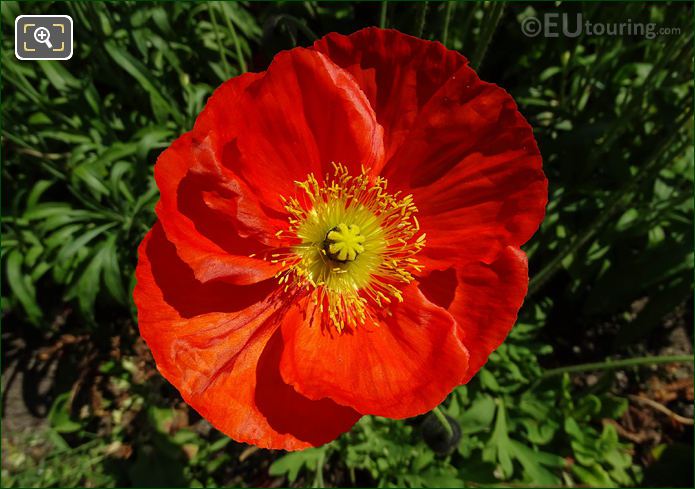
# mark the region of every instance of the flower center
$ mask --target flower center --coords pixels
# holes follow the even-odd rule
[[[352,224],[348,225],[342,222],[329,231],[324,242],[324,250],[326,250],[328,258],[341,262],[354,261],[360,253],[364,252],[365,249],[363,245],[366,239],[360,232],[359,226]]]
[[[346,327],[354,328],[361,324],[376,322],[375,315],[382,310],[388,315],[387,306],[394,300],[403,301],[401,289],[414,279],[413,273],[421,271],[422,267],[414,257],[425,245],[425,236],[420,230],[412,195],[402,196],[400,192],[392,194],[387,191],[387,181],[381,177],[370,176],[364,167],[360,175],[352,176],[344,165],[334,164],[333,175],[327,174],[322,183],[311,173],[304,182],[294,182],[302,191],[297,197],[281,198],[289,215],[289,230],[276,233],[278,237],[287,241],[286,251],[271,254],[271,261],[284,267],[277,275],[286,292],[292,289],[308,292],[319,314],[340,332]]]

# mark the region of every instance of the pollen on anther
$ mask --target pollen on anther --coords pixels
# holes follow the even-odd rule
[[[273,253],[271,262],[280,264],[282,269],[278,274],[286,292],[294,288],[307,294],[321,316],[341,332],[348,328],[356,328],[369,322],[377,324],[377,315],[389,314],[388,307],[394,300],[403,302],[403,287],[414,280],[413,273],[419,273],[423,268],[413,256],[425,246],[425,234],[419,234],[420,224],[415,215],[417,211],[412,194],[402,196],[402,192],[388,193],[388,181],[380,176],[372,177],[368,168],[363,167],[359,175],[351,175],[347,167],[333,162],[333,172],[325,176],[321,183],[312,173],[303,182],[294,182],[304,193],[299,197],[280,197],[289,216],[289,229],[278,231],[275,236],[288,242],[282,253]]]

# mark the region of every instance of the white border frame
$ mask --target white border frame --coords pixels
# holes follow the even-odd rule
[[[14,40],[15,42],[15,55],[17,59],[24,61],[36,61],[40,60],[51,61],[65,61],[72,58],[74,51],[74,26],[72,17],[68,15],[20,15],[16,17],[14,26],[15,32]],[[69,20],[70,26],[70,45],[71,51],[67,57],[55,58],[45,58],[23,57],[19,55],[18,48],[18,28],[19,20],[25,18],[35,18],[37,17],[42,18],[49,17],[64,18]]]

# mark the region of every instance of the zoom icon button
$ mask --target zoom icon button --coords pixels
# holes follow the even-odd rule
[[[20,15],[15,20],[15,56],[21,60],[67,60],[71,58],[73,53],[73,19],[67,15]]]

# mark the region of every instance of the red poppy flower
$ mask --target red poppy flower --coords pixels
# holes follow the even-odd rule
[[[480,80],[462,55],[443,46],[389,30],[369,28],[348,36],[330,34],[308,49],[298,48],[278,54],[266,72],[246,74],[229,80],[215,91],[191,131],[178,139],[159,157],[154,172],[162,197],[156,208],[158,222],[140,245],[135,294],[141,333],[150,347],[160,371],[179,390],[186,401],[217,428],[237,440],[272,448],[299,449],[328,442],[350,428],[364,414],[401,418],[419,415],[437,406],[454,387],[468,381],[507,336],[527,290],[527,257],[519,248],[535,232],[544,214],[548,188],[532,131],[505,90]]]

